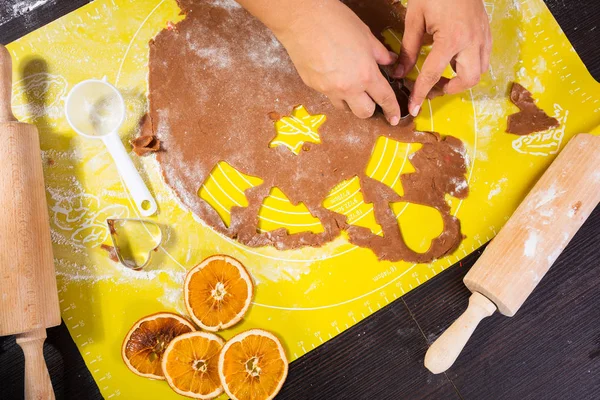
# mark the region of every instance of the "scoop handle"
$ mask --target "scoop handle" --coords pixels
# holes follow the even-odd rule
[[[428,350],[425,356],[425,367],[435,374],[443,373],[452,365],[459,355],[480,322],[485,318],[493,314],[496,310],[496,306],[488,299],[478,292],[474,292],[469,299],[469,304],[467,309],[431,346]]]
[[[117,133],[114,132],[102,137],[103,141],[108,149],[116,164],[120,175],[121,176],[141,215],[145,217],[153,215],[157,210],[157,204],[126,151]]]
[[[12,62],[10,54],[4,46],[0,45],[0,123],[16,121],[11,109],[12,83]]]

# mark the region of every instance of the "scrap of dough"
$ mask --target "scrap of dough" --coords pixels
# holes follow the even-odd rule
[[[381,259],[396,261],[425,262],[441,257],[457,248],[462,239],[459,220],[451,214],[445,195],[451,193],[460,199],[468,196],[464,143],[453,137],[441,138],[437,133],[416,131],[411,117],[404,118],[397,127],[390,126],[381,114],[367,120],[358,119],[352,113],[335,109],[325,96],[307,87],[302,81],[284,48],[266,27],[232,0],[179,1],[187,18],[177,24],[177,29],[163,30],[150,44],[149,81],[149,122],[146,126],[161,142],[164,150],[156,154],[165,180],[184,205],[216,231],[245,245],[253,247],[273,246],[281,250],[323,245],[347,231],[350,242],[370,249]],[[249,206],[231,208],[231,224],[227,227],[215,209],[196,194],[219,161],[224,161],[243,174],[261,178],[263,183],[244,191]],[[279,188],[293,204],[303,203],[322,224],[323,233],[303,232],[290,234],[284,229],[266,232],[258,231],[258,212],[273,187]],[[437,208],[444,222],[444,230],[425,253],[417,253],[406,246],[390,204],[399,201],[417,203]],[[422,147],[408,159],[416,171],[397,176],[405,191],[401,197],[391,188],[364,175],[375,144],[381,136],[405,143],[421,143]],[[302,105],[312,114],[325,114],[328,120],[319,128],[321,142],[296,155],[283,146],[268,148],[275,133],[273,118],[288,114],[295,105]],[[375,220],[383,228],[382,236],[374,234],[370,229],[347,224],[346,216],[324,208],[323,202],[333,188],[343,181],[359,176],[364,201],[373,204]],[[361,8],[359,15],[368,15],[374,31],[385,28],[393,15],[389,0],[344,0],[351,9]]]
[[[510,96],[511,101],[521,110],[519,112],[508,116],[506,132],[521,135],[525,135],[550,129],[559,127],[560,125],[557,119],[549,116],[536,105],[531,93],[521,85],[513,81]]]
[[[142,135],[130,141],[131,145],[133,146],[133,150],[138,156],[142,156],[159,151],[160,149],[160,140],[153,135]]]

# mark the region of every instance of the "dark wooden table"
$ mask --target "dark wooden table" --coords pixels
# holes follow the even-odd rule
[[[278,399],[470,399],[494,400],[499,399],[564,399],[585,400],[600,399],[600,210],[599,206],[516,316],[509,319],[497,314],[485,320],[456,363],[446,374],[432,375],[423,366],[423,357],[428,346],[465,308],[469,293],[462,283],[462,278],[478,257],[477,252],[450,269],[374,314],[355,326],[291,364],[288,380]],[[58,399],[99,399],[101,395],[64,324],[49,330],[44,352]],[[551,11],[595,78],[600,79],[600,0],[545,0]],[[14,3],[35,4],[35,0],[0,0],[0,42],[6,44],[84,4],[87,0],[55,0],[16,17],[10,17]],[[0,399],[20,399],[23,391],[23,355],[11,336],[0,339]]]

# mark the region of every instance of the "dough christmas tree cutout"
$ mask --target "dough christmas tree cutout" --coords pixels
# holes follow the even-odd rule
[[[226,162],[222,161],[215,166],[206,180],[200,188],[198,192],[198,196],[208,203],[219,215],[224,224],[229,227],[231,220],[231,210],[234,206],[241,207],[248,207],[248,202],[245,193],[247,189],[258,186],[263,183],[262,179],[248,175],[243,174]]]
[[[318,218],[314,217],[303,203],[293,204],[283,192],[278,187],[273,187],[270,192],[269,196],[264,199],[259,214],[258,229],[262,232],[268,232],[283,228],[290,234],[302,232],[307,232],[318,233],[323,232],[323,227]]]

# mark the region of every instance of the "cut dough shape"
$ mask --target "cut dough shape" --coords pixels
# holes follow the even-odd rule
[[[212,206],[217,212],[226,226],[230,225],[231,213],[232,207],[248,207],[248,202],[245,193],[247,189],[258,186],[263,183],[262,179],[243,174],[227,163],[225,162],[219,162],[213,169],[204,183],[200,188],[198,192],[198,196]]]
[[[437,133],[416,131],[412,118],[404,118],[397,127],[390,126],[381,114],[367,120],[358,119],[349,112],[335,109],[325,96],[307,87],[296,71],[284,48],[267,28],[232,0],[179,1],[186,16],[174,29],[161,31],[150,44],[149,85],[149,129],[161,140],[164,150],[156,154],[165,180],[186,207],[218,232],[250,247],[272,246],[281,250],[321,246],[347,231],[349,242],[371,249],[378,258],[395,261],[427,262],[453,251],[462,239],[459,221],[449,213],[449,207],[443,198],[447,192],[463,199],[467,195],[465,149],[461,141],[451,136],[442,139]],[[413,252],[403,241],[398,224],[389,204],[399,201],[424,204],[438,209],[444,221],[445,230],[426,253]],[[381,136],[397,142],[421,145],[410,160],[415,172],[400,175],[404,193],[402,197],[391,188],[365,175],[373,149]],[[323,231],[290,233],[283,229],[260,232],[259,210],[273,187],[279,188],[293,204],[303,203],[312,216],[319,219]],[[292,108],[301,103],[310,113],[327,115],[327,121],[319,128],[320,144],[310,144],[310,151],[302,151],[297,155],[284,146],[268,147],[274,136],[273,117],[289,115]],[[260,178],[264,183],[245,189],[247,207],[233,205],[227,214],[197,190],[207,180],[214,166],[222,160],[244,175]],[[372,205],[374,218],[383,233],[377,236],[370,228],[348,224],[346,216],[323,207],[324,200],[337,185],[356,176],[359,181],[364,201]],[[382,32],[396,15],[388,0],[345,0],[346,4],[354,10],[359,9],[374,32]],[[231,79],[231,68],[235,68],[238,79]],[[230,219],[225,224],[220,215]]]
[[[408,248],[418,253],[425,253],[431,247],[431,242],[443,232],[444,228],[443,220],[438,210],[432,207],[422,205],[403,202],[398,202],[391,205],[393,211],[397,218],[403,238]]]
[[[380,137],[376,143],[371,157],[366,169],[366,175],[371,178],[385,184],[396,192],[400,196],[404,196],[404,190],[402,186],[401,175],[416,172],[410,161],[410,156],[422,146],[417,143],[403,143],[384,137]]]
[[[294,234],[302,232],[307,232],[318,233],[323,232],[323,227],[318,218],[313,217],[305,205],[301,203],[294,205],[280,189],[273,187],[269,195],[264,200],[259,213],[259,220],[258,229],[262,232],[270,232],[279,229],[284,229],[290,234]]]
[[[274,147],[283,145],[289,148],[294,154],[298,155],[303,148],[304,143],[311,143],[320,144],[321,142],[318,130],[321,125],[326,121],[326,116],[321,114],[311,115],[303,105],[298,105],[292,110],[291,115],[282,117],[274,123],[276,134],[275,138],[270,142],[269,146]],[[304,147],[305,151],[309,147]],[[270,114],[270,118],[274,117]]]
[[[361,189],[359,177],[355,177],[349,180],[346,180],[334,187],[325,199],[322,207],[347,217],[346,224],[370,229],[371,233],[382,236],[382,229],[375,219],[373,204],[365,202]]]
[[[531,93],[521,85],[513,81],[510,96],[511,101],[521,110],[519,112],[508,116],[507,127],[506,132],[521,135],[525,135],[550,129],[559,127],[560,123],[557,119],[549,116],[541,109],[536,105]]]

